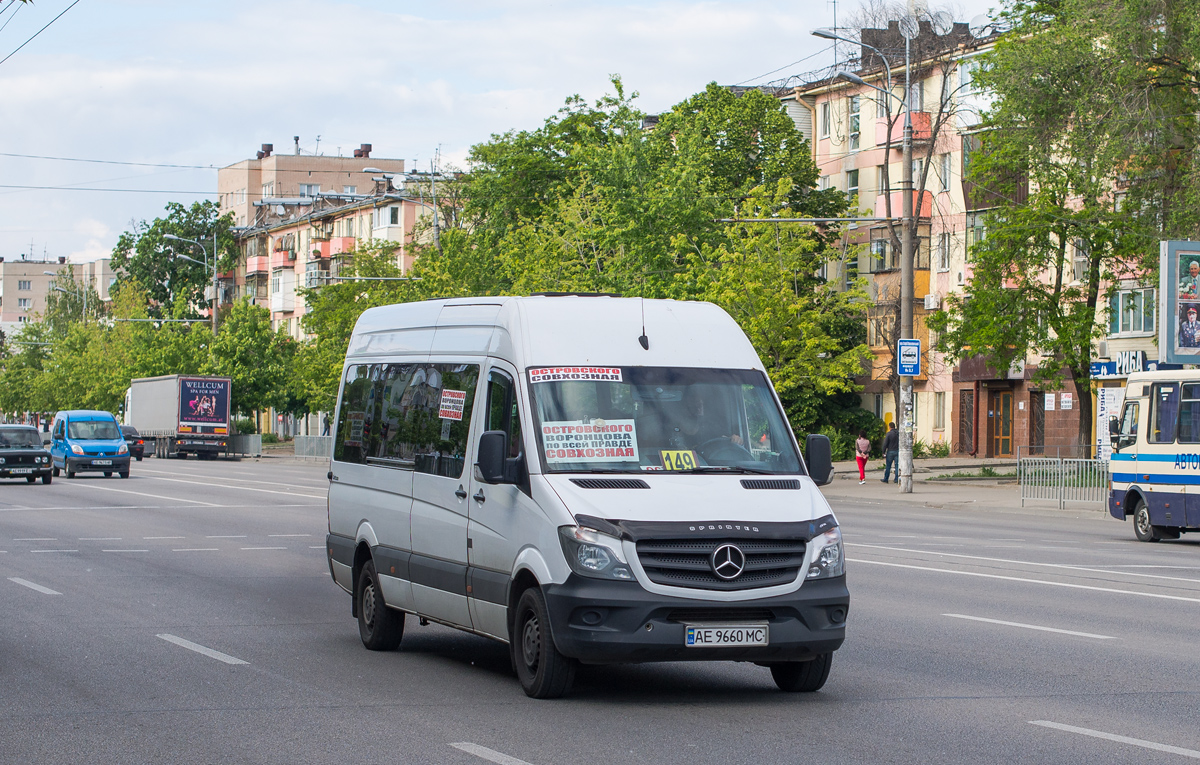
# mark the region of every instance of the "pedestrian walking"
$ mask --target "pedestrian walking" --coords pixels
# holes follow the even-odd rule
[[[899,467],[898,462],[899,440],[899,434],[894,422],[889,423],[889,429],[882,442],[881,450],[883,451],[885,458],[885,471],[882,482],[887,483],[890,474],[894,467],[895,473],[895,483],[899,483]]]
[[[865,484],[865,468],[871,447],[870,442],[867,438],[865,430],[861,430],[856,441],[856,459],[860,477],[859,485]]]

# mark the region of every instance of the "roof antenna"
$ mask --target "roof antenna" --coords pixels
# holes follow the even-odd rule
[[[641,311],[642,317],[642,335],[637,338],[643,349],[648,350],[649,346],[649,341],[646,333],[645,326],[644,303],[644,298],[640,298]]]

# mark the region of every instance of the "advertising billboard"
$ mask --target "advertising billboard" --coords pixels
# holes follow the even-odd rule
[[[190,377],[180,377],[179,382],[179,425],[195,427],[206,426],[227,427],[229,411],[230,381],[226,379]]]
[[[1200,242],[1184,241],[1162,241],[1160,245],[1160,297],[1159,350],[1160,360],[1169,363],[1200,364]]]

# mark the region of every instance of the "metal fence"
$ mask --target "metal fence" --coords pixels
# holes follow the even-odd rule
[[[333,440],[333,436],[295,436],[293,441],[295,456],[327,459],[331,457]]]
[[[227,447],[226,456],[231,457],[256,457],[261,456],[262,450],[262,436],[258,434],[249,434],[247,435],[236,435],[227,439]]]
[[[1044,500],[1057,502],[1060,509],[1068,502],[1077,502],[1103,505],[1107,500],[1109,485],[1109,464],[1108,460],[1085,459],[1021,458],[1018,464],[1018,471],[1021,494],[1021,505],[1025,505],[1026,500]]]

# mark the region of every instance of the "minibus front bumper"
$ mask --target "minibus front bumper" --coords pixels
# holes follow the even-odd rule
[[[731,660],[767,663],[805,660],[838,649],[844,640],[849,597],[845,576],[807,581],[797,592],[768,598],[731,602],[721,602],[655,595],[636,583],[589,579],[572,574],[565,583],[543,587],[556,647],[563,654],[589,664],[601,664],[693,660]],[[685,646],[686,627],[708,624],[735,625],[766,623],[770,636],[766,646],[701,648]]]

